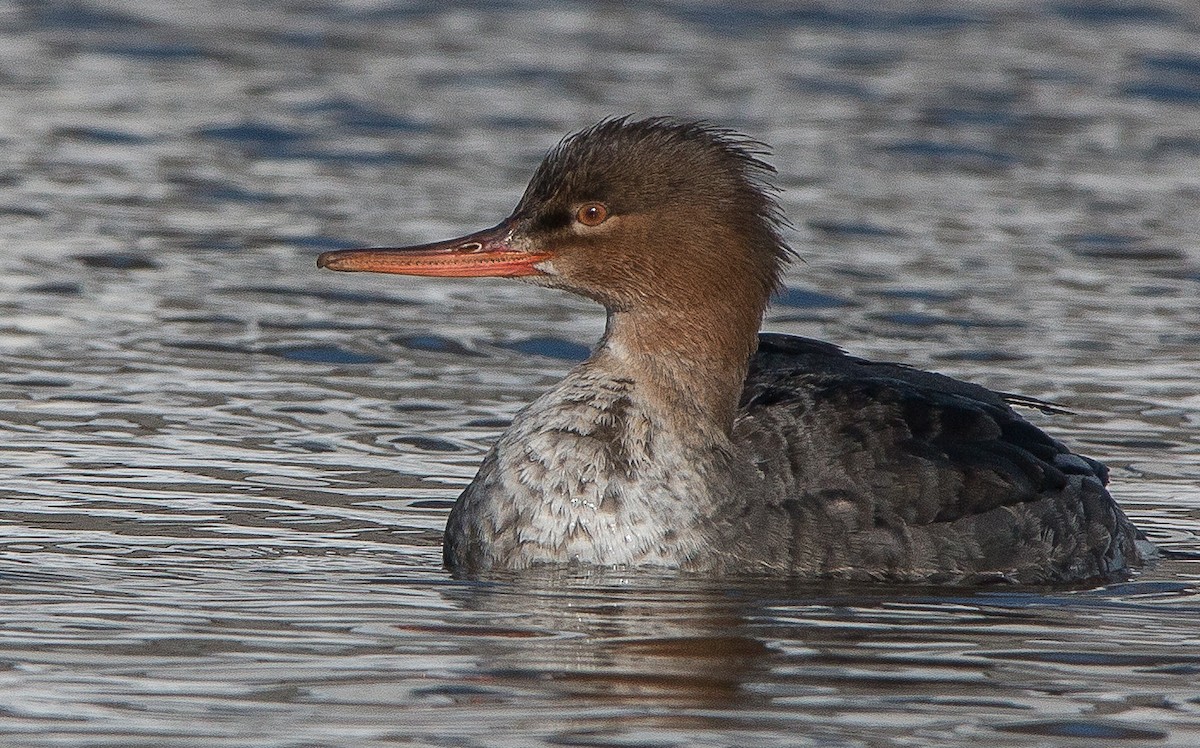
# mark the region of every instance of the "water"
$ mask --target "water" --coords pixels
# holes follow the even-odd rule
[[[1195,745],[1200,742],[1200,116],[1200,14],[1188,3],[858,3],[731,10],[719,3],[580,4],[499,2],[471,10],[432,3],[30,2],[0,5],[0,610],[0,744],[15,746],[706,746]],[[600,311],[584,301],[510,282],[425,280],[318,273],[314,256],[327,248],[436,239],[489,225],[508,213],[538,157],[562,135],[612,113],[703,116],[773,143],[793,245],[803,254],[766,326],[836,341],[858,354],[904,361],[1071,406],[1076,416],[1029,416],[1113,469],[1114,491],[1132,518],[1172,556],[1130,581],[1095,590],[889,590],[722,583],[650,574],[455,583],[440,568],[440,533],[449,504],[516,409],[563,374],[602,330]]]

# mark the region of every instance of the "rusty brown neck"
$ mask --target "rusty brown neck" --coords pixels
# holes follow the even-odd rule
[[[729,436],[744,384],[748,362],[756,347],[758,331],[766,299],[748,298],[727,287],[720,297],[697,304],[654,304],[623,311],[609,311],[605,335],[592,361],[610,370],[613,376],[632,379],[649,405],[662,414],[663,420],[684,431],[693,430],[699,435],[718,432]]]

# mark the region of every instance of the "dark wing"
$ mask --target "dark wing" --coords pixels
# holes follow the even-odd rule
[[[947,522],[1063,492],[1073,474],[1106,483],[1108,471],[1101,463],[1076,455],[1015,412],[1008,403],[1043,405],[941,375],[896,364],[872,362],[849,356],[829,343],[791,336],[764,333],[748,374],[737,434],[757,456],[760,468],[779,495],[806,497],[842,495],[875,507],[872,511],[912,525]]]
[[[751,362],[751,374],[777,369],[784,370],[814,366],[855,376],[870,376],[896,379],[932,389],[960,395],[998,406],[1008,404],[1035,409],[1048,414],[1071,414],[1070,410],[1054,403],[1024,395],[994,391],[987,388],[943,375],[914,368],[908,365],[889,362],[875,362],[849,355],[837,346],[827,342],[796,336],[773,333],[760,333],[758,352]]]

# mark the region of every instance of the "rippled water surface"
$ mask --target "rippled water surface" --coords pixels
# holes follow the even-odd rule
[[[476,9],[424,2],[0,2],[0,744],[18,746],[721,746],[1200,745],[1200,10],[1185,2],[877,3],[732,8],[718,3],[595,4],[495,2]],[[327,248],[436,239],[493,224],[513,206],[534,163],[560,137],[603,116],[630,112],[705,117],[772,143],[798,263],[766,326],[833,340],[859,354],[909,362],[1068,405],[1076,415],[1030,417],[1113,468],[1114,495],[1169,556],[1131,581],[1092,591],[809,589],[650,575],[454,582],[440,568],[440,533],[450,503],[514,412],[583,356],[602,328],[601,312],[587,302],[511,282],[390,278],[317,272],[313,258]]]

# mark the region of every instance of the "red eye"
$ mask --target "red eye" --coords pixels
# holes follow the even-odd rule
[[[583,225],[591,227],[597,226],[604,222],[608,216],[608,208],[602,203],[595,202],[588,203],[579,208],[576,215],[576,220]]]

